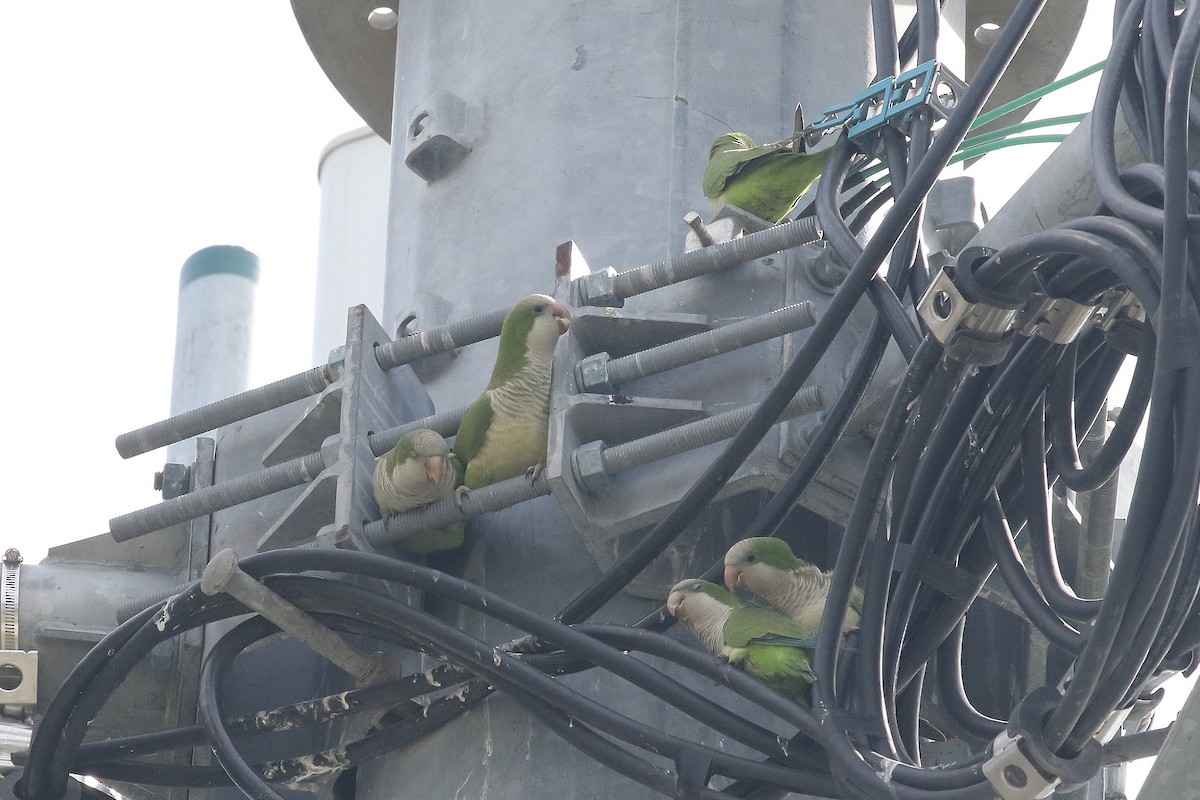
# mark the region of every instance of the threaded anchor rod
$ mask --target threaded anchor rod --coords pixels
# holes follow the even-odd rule
[[[317,452],[212,486],[203,488],[170,500],[110,519],[110,533],[116,541],[126,541],[186,521],[312,481],[327,465],[323,452]]]
[[[122,624],[146,608],[160,603],[186,590],[191,585],[186,583],[142,595],[119,605],[116,610],[116,619],[118,624]]]
[[[418,331],[389,342],[381,344],[374,349],[377,364],[385,371],[433,355],[498,336],[505,317],[510,309],[502,308],[425,331]]]
[[[609,381],[616,386],[638,379],[774,338],[815,324],[814,305],[808,300],[769,313],[733,323],[613,360],[608,365]]]
[[[472,490],[462,501],[462,512],[454,499],[442,500],[380,520],[373,521],[364,526],[363,533],[369,544],[375,548],[398,543],[418,533],[473,518],[485,513],[501,510],[515,504],[551,494],[544,471],[532,481],[524,475]]]
[[[135,456],[319,393],[338,377],[328,365],[321,365],[284,379],[234,395],[118,436],[115,442],[118,452],[124,459]],[[503,308],[426,331],[420,331],[380,345],[375,350],[375,356],[380,368],[387,370],[439,353],[497,336],[509,309]]]
[[[122,458],[130,458],[318,393],[336,379],[327,365],[321,365],[273,383],[240,393],[118,436],[115,443]],[[821,232],[815,217],[806,217],[727,242],[702,248],[675,258],[649,264],[613,275],[613,292],[622,299],[820,239]],[[499,335],[507,307],[426,331],[414,333],[379,346],[375,353],[378,364],[385,370],[422,358]],[[585,282],[583,288],[585,304],[590,302]]]
[[[652,263],[613,275],[613,291],[621,300],[671,284],[703,275],[787,249],[816,241],[821,238],[822,233],[815,216],[809,216],[726,242],[695,250],[675,258]]]
[[[322,365],[257,388],[245,391],[118,436],[115,441],[117,451],[124,458],[130,458],[173,443],[179,442],[222,426],[318,393],[333,381],[327,365]]]
[[[611,475],[683,452],[699,448],[732,437],[758,409],[758,403],[682,425],[621,444],[602,449],[602,457],[606,472]],[[780,421],[820,411],[824,406],[820,387],[805,387],[799,391],[780,416]]]
[[[445,438],[455,435],[468,406],[464,406],[444,412],[437,413],[387,430],[369,434],[368,443],[373,455],[379,456],[391,450],[402,437],[411,431],[421,428],[431,429]]]
[[[473,490],[462,500],[461,512],[455,499],[440,500],[422,507],[368,523],[364,528],[364,535],[373,548],[396,544],[418,533],[460,522],[531,499],[551,494],[544,472],[531,481],[524,475]],[[610,475],[663,458],[714,443],[733,436],[757,408],[756,404],[682,425],[623,444],[602,449],[603,465]],[[782,421],[823,409],[820,387],[807,387],[799,392],[780,416]]]

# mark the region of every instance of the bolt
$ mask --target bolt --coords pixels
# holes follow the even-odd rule
[[[695,233],[702,247],[708,247],[715,244],[715,240],[705,226],[699,214],[694,211],[690,211],[685,214],[683,219]]]
[[[226,593],[273,623],[349,674],[361,683],[366,683],[382,671],[382,652],[367,656],[359,652],[331,629],[318,622],[292,603],[271,590],[241,569],[233,549],[225,549],[215,555],[205,569],[200,582],[200,591],[209,596]]]
[[[20,563],[24,560],[17,548],[9,548],[4,552],[3,561],[10,564]]]

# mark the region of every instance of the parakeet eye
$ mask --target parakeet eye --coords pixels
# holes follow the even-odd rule
[[[537,314],[541,314],[544,309],[545,308],[541,305],[536,305],[533,309],[536,315]]]
[[[752,563],[756,560],[756,556],[752,554],[748,555],[747,555],[745,559],[747,563]]]

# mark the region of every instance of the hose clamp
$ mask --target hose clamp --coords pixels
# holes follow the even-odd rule
[[[34,651],[25,652],[19,649],[19,600],[20,568],[23,558],[17,549],[11,548],[4,552],[0,565],[0,705],[10,706],[35,705],[37,701],[38,653]]]
[[[0,566],[0,650],[10,651],[19,649],[19,627],[18,618],[20,565],[24,559],[16,548],[10,548],[4,554]]]

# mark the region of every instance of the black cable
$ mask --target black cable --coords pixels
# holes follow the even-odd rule
[[[1157,342],[1152,329],[1147,325],[1142,332],[1141,351],[1138,355],[1125,400],[1114,426],[1103,446],[1087,466],[1080,463],[1075,437],[1073,403],[1063,395],[1049,395],[1047,408],[1053,444],[1050,453],[1050,465],[1057,476],[1067,487],[1076,491],[1092,491],[1102,485],[1117,472],[1129,452],[1146,413],[1149,403],[1155,351]],[[1065,380],[1067,374],[1064,370],[1060,375]]]
[[[1022,436],[1021,467],[1027,521],[1026,530],[1041,593],[1050,607],[1062,617],[1077,620],[1091,620],[1099,612],[1100,600],[1079,598],[1065,582],[1059,566],[1052,526],[1045,462],[1046,457],[1044,407],[1040,401],[1035,404]],[[1074,367],[1073,363],[1065,365],[1064,373]]]
[[[997,493],[993,490],[984,505],[981,517],[981,525],[996,558],[997,567],[1010,593],[1030,621],[1051,643],[1069,653],[1077,653],[1082,646],[1082,638],[1079,632],[1067,624],[1051,609],[1030,578],[1022,562]]]
[[[943,708],[950,716],[968,735],[990,741],[1006,728],[1004,721],[991,718],[977,710],[967,696],[963,682],[961,669],[963,637],[965,628],[965,620],[961,620],[950,637],[938,648],[935,672],[937,692]]]

